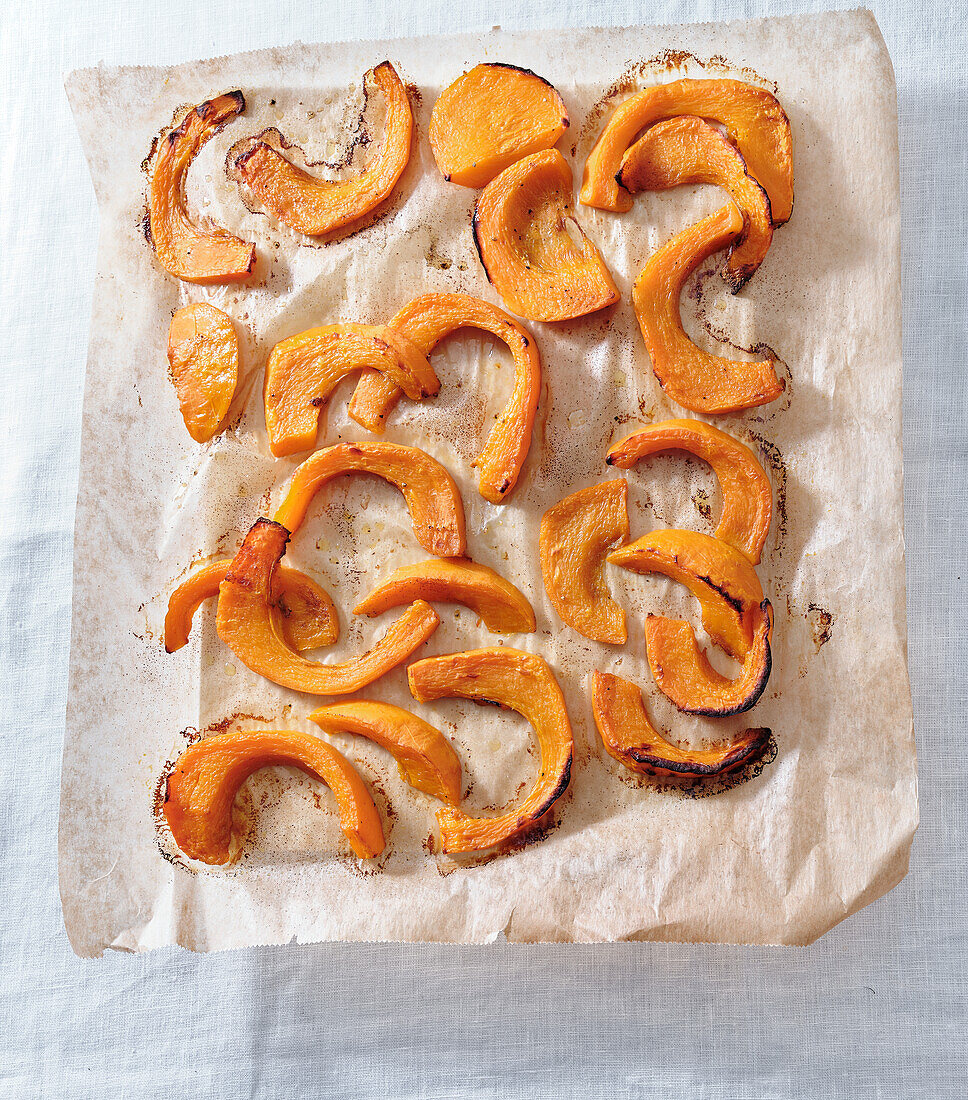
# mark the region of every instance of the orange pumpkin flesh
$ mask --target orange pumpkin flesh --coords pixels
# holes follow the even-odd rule
[[[608,550],[627,541],[629,536],[629,522],[627,506],[627,483],[623,480],[615,480],[582,489],[563,499],[546,512],[540,524],[539,546],[542,575],[547,593],[561,620],[591,640],[622,645],[627,639],[626,614],[610,595],[603,568]]]
[[[709,463],[718,478],[722,496],[722,515],[715,533],[717,538],[742,552],[754,565],[758,563],[771,524],[772,492],[769,478],[752,450],[737,440],[716,428],[698,420],[674,419],[649,425],[634,432],[611,447],[606,456],[607,464],[627,469],[646,456],[673,450],[687,451]]]
[[[535,339],[500,308],[470,295],[431,293],[413,300],[396,314],[388,326],[410,340],[425,356],[429,356],[441,341],[459,329],[474,328],[489,332],[508,345],[514,359],[515,371],[514,390],[474,464],[479,470],[479,488],[482,496],[493,504],[500,504],[516,483],[530,447],[532,429],[541,387],[541,363]],[[403,391],[387,377],[369,371],[358,383],[349,407],[349,415],[371,431],[382,432],[387,418]]]
[[[391,64],[385,61],[368,74],[386,99],[385,133],[380,155],[357,175],[345,181],[322,180],[297,167],[273,147],[257,137],[242,144],[235,156],[234,165],[237,178],[247,186],[265,208],[290,228],[310,236],[323,236],[357,223],[389,196],[410,158],[413,117],[406,88]]]
[[[306,660],[293,651],[283,638],[271,604],[273,574],[285,551],[290,534],[283,526],[266,519],[258,519],[246,536],[220,588],[217,617],[218,635],[248,668],[281,686],[314,695],[336,695],[349,694],[373,682],[404,661],[429,638],[439,624],[439,618],[428,604],[418,600],[393,623],[385,635],[366,653],[339,664],[324,664]]]
[[[639,689],[626,679],[595,670],[593,678],[593,710],[596,724],[606,749],[616,760],[637,773],[685,778],[707,778],[724,774],[741,766],[762,751],[771,734],[771,730],[763,728],[744,730],[730,743],[702,749],[684,748],[669,741],[650,721]]]
[[[163,812],[177,846],[190,858],[219,866],[232,861],[232,808],[237,792],[250,775],[266,766],[291,765],[322,781],[333,791],[337,804],[341,829],[358,858],[373,858],[386,848],[380,815],[359,773],[343,755],[319,738],[293,731],[259,731],[223,733],[192,744],[181,754],[167,780]]]
[[[522,317],[537,321],[557,321],[579,317],[615,303],[620,295],[598,250],[577,226],[572,214],[572,176],[570,166],[555,148],[526,156],[496,176],[479,195],[472,220],[476,245],[488,278],[510,309]],[[582,239],[580,247],[574,243],[565,226],[568,218]]]
[[[196,442],[205,443],[213,437],[229,409],[238,380],[239,350],[237,337],[231,319],[221,311],[206,303],[194,303],[175,311],[169,328],[168,349],[170,373],[186,428]]]
[[[305,331],[276,344],[271,351],[266,369],[264,392],[266,424],[272,452],[277,458],[310,449],[315,445],[326,402],[342,378],[359,370],[372,369],[386,375],[414,401],[439,392],[439,382],[425,355],[404,336],[384,326],[372,326],[349,323],[325,326]]]
[[[685,621],[649,615],[646,625],[647,657],[658,687],[680,710],[693,714],[720,717],[742,713],[752,708],[758,701],[768,682],[772,666],[770,643],[773,624],[772,606],[765,599],[755,611],[753,637],[739,677],[732,681],[716,672],[699,646],[693,628]]]
[[[661,120],[686,115],[712,120],[724,126],[745,160],[750,175],[762,185],[769,196],[774,226],[788,221],[793,209],[793,166],[792,137],[788,118],[774,96],[764,90],[739,81],[724,79],[701,80],[684,79],[643,89],[620,104],[610,118],[585,164],[580,200],[584,205],[620,212],[631,210],[632,200],[616,179],[625,152],[640,133]]]
[[[713,184],[726,189],[744,217],[743,234],[730,246],[723,274],[735,293],[749,280],[764,258],[772,242],[773,228],[769,198],[761,185],[749,175],[741,154],[718,129],[699,118],[685,116],[660,122],[648,130],[624,155],[618,181],[630,192],[665,190],[688,184]]]
[[[429,127],[429,139],[437,165],[446,180],[468,187],[481,188],[508,166],[527,155],[554,146],[569,125],[568,113],[560,96],[550,83],[528,70],[501,63],[483,63],[465,73],[443,91],[434,106]]]
[[[309,577],[295,569],[280,564],[274,575],[272,590],[273,603],[280,613],[281,631],[287,642],[295,650],[301,652],[334,644],[340,635],[336,608],[327,592]],[[187,644],[194,614],[205,599],[218,596],[220,586],[232,563],[232,559],[223,559],[204,566],[194,572],[172,592],[165,620],[164,635],[166,652],[175,652]]]
[[[634,284],[632,299],[635,312],[652,362],[653,370],[664,391],[677,403],[693,411],[706,414],[730,413],[765,404],[776,399],[784,390],[783,383],[778,379],[771,360],[747,362],[729,360],[702,350],[685,334],[680,317],[680,297],[687,278],[707,258],[741,236],[744,224],[742,215],[734,203],[730,202],[719,211],[680,233],[653,254]]]
[[[435,728],[407,710],[387,703],[358,700],[318,708],[307,717],[325,732],[332,734],[353,734],[367,738],[391,753],[398,763],[401,776],[411,786],[449,804],[458,804],[461,796],[461,767],[459,759],[447,739]]]
[[[478,614],[490,632],[506,634],[534,632],[536,627],[534,613],[528,601],[520,591],[492,569],[466,559],[435,559],[397,568],[354,609],[354,613],[372,616],[380,614],[391,608],[422,599],[428,602],[445,601],[463,604]]]
[[[190,164],[202,146],[234,116],[245,109],[245,99],[239,90],[203,103],[190,110],[180,124],[160,138],[149,162],[150,181],[148,201],[151,242],[161,265],[174,277],[197,284],[244,282],[250,278],[255,264],[255,247],[218,227],[203,230],[194,225],[186,211],[185,182]]]
[[[513,838],[548,813],[569,784],[573,754],[573,739],[563,695],[548,665],[538,656],[504,647],[494,647],[424,659],[411,665],[408,672],[411,690],[417,701],[426,702],[447,697],[457,697],[507,707],[524,715],[536,732],[541,758],[541,769],[538,779],[524,800],[515,808],[497,818],[471,818],[454,806],[437,811],[444,853],[455,854],[485,850]]]
[[[404,495],[418,542],[431,554],[441,557],[463,557],[466,551],[465,522],[462,502],[458,488],[445,468],[424,452],[416,448],[387,443],[343,443],[316,452],[295,470],[287,496],[275,515],[275,521],[292,532],[298,529],[315,494],[327,482],[340,475],[356,472],[380,476],[398,488]]]

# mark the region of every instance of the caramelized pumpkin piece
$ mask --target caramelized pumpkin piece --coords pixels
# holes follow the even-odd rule
[[[729,248],[723,274],[735,293],[749,280],[764,258],[772,242],[773,226],[769,199],[764,189],[748,172],[743,156],[718,129],[699,117],[684,116],[660,122],[648,130],[624,155],[619,176],[620,183],[630,192],[665,190],[688,184],[710,184],[720,186],[727,191],[743,215],[744,227],[742,234]]]
[[[526,597],[513,585],[490,568],[466,559],[434,559],[398,568],[359,604],[354,608],[354,613],[372,616],[380,614],[391,608],[422,599],[428,602],[444,601],[463,604],[480,616],[489,631],[505,634],[534,632],[536,627],[534,613]]]
[[[594,671],[592,698],[595,721],[605,747],[611,756],[635,772],[660,776],[706,778],[722,775],[741,766],[762,752],[772,732],[765,728],[743,730],[732,742],[707,748],[684,748],[672,742],[653,726],[648,715],[639,689],[626,679],[613,675]]]
[[[323,782],[334,793],[339,813],[340,827],[358,858],[377,857],[386,847],[380,815],[361,776],[343,755],[322,740],[298,731],[258,731],[222,733],[190,745],[180,756],[167,780],[163,812],[177,846],[190,858],[218,866],[232,861],[232,807],[238,791],[251,774],[265,767],[281,765],[294,766]]]
[[[717,538],[742,552],[754,565],[759,563],[764,543],[770,527],[772,507],[772,492],[769,478],[752,450],[734,438],[705,422],[689,419],[673,419],[649,425],[634,432],[612,446],[606,456],[606,464],[628,469],[643,457],[667,451],[678,450],[689,452],[709,463],[717,477],[722,494],[722,515],[715,533]]]
[[[522,804],[498,817],[481,819],[469,817],[455,806],[437,811],[444,853],[456,854],[485,850],[510,839],[543,817],[565,791],[570,779],[574,740],[562,693],[548,665],[538,656],[504,647],[493,647],[424,659],[409,666],[408,674],[412,693],[421,703],[452,696],[510,708],[523,715],[535,729],[541,756],[540,775]]]
[[[383,94],[386,104],[385,134],[379,156],[354,177],[343,181],[322,180],[297,167],[280,152],[257,136],[237,148],[234,164],[237,177],[275,217],[293,229],[310,236],[326,235],[356,224],[389,196],[409,161],[413,120],[407,90],[391,63],[386,61],[367,74]]]
[[[148,198],[150,237],[159,262],[174,277],[197,284],[244,282],[250,278],[255,264],[255,247],[221,228],[199,229],[188,216],[185,195],[185,181],[190,164],[202,146],[234,116],[245,109],[245,99],[239,90],[203,103],[191,109],[178,126],[161,136],[149,160],[150,185]]]
[[[298,529],[315,494],[326,483],[337,476],[357,472],[380,476],[398,488],[404,495],[418,542],[431,554],[441,557],[463,557],[466,550],[464,511],[459,491],[448,471],[429,455],[417,448],[387,443],[343,443],[316,452],[295,470],[287,496],[275,515],[275,521],[292,532]]]
[[[604,563],[609,549],[628,540],[627,482],[615,480],[582,489],[563,499],[546,512],[541,522],[539,541],[541,567],[546,591],[559,616],[565,623],[592,640],[621,645],[628,639],[625,613],[611,596],[604,575]]]
[[[793,209],[793,170],[792,137],[788,118],[774,96],[764,90],[736,80],[720,79],[684,79],[643,89],[620,104],[613,113],[585,164],[580,200],[584,205],[620,212],[631,209],[632,200],[616,179],[625,152],[640,133],[661,120],[684,115],[700,117],[721,124],[744,158],[750,175],[762,185],[769,196],[774,226],[788,221]]]
[[[728,413],[769,403],[783,393],[784,385],[777,377],[772,360],[747,362],[728,360],[705,351],[692,342],[683,329],[680,313],[680,298],[686,279],[707,258],[741,236],[744,224],[742,214],[731,201],[719,211],[680,233],[653,254],[634,284],[632,299],[635,312],[651,359],[654,372],[664,391],[677,403],[693,411],[706,414]]]
[[[264,394],[266,423],[272,453],[278,458],[314,447],[329,396],[343,377],[365,369],[377,371],[397,385],[414,401],[439,392],[439,382],[425,355],[403,335],[385,326],[371,326],[351,323],[325,326],[305,331],[276,344],[271,351],[266,369]]]
[[[731,681],[714,669],[698,643],[692,627],[684,621],[649,615],[646,625],[647,657],[658,687],[682,712],[719,717],[745,712],[756,704],[767,684],[772,666],[770,643],[773,625],[773,613],[769,600],[764,600],[755,611],[752,643],[747,651],[739,678]]]
[[[260,518],[248,532],[220,588],[217,617],[218,635],[248,668],[281,686],[314,695],[339,695],[351,693],[373,682],[404,661],[429,638],[439,624],[439,618],[428,604],[418,600],[399,618],[393,622],[385,635],[367,653],[339,664],[324,664],[303,659],[288,646],[279,627],[278,617],[273,611],[271,596],[274,571],[285,552],[290,533],[280,524]]]
[[[304,573],[281,564],[274,573],[272,589],[272,605],[279,614],[280,631],[293,650],[301,652],[334,644],[339,636],[338,616],[332,600],[326,591]],[[195,571],[171,593],[165,620],[164,635],[166,651],[171,653],[187,645],[194,614],[205,599],[218,596],[220,586],[232,563],[232,558],[213,562]]]
[[[429,139],[437,165],[446,180],[468,187],[481,188],[507,167],[524,156],[554,146],[569,125],[568,112],[561,97],[550,83],[528,70],[502,63],[485,63],[476,66],[446,88],[434,105],[429,128]]]
[[[762,588],[750,561],[739,551],[716,538],[699,532],[662,528],[610,553],[609,562],[639,573],[661,573],[689,588],[700,604],[703,624],[710,637],[732,657],[742,660],[749,648],[753,632],[753,615],[763,598]]]
[[[533,337],[501,309],[480,299],[464,294],[431,293],[413,300],[390,321],[390,327],[406,336],[427,357],[441,341],[459,329],[474,328],[489,332],[508,345],[514,359],[515,383],[511,398],[499,416],[474,464],[479,470],[479,488],[482,496],[493,504],[500,504],[516,483],[530,446],[533,423],[541,387],[540,357]],[[385,375],[369,372],[358,383],[349,407],[349,415],[371,431],[382,433],[387,418],[403,392]]]
[[[173,315],[169,330],[168,351],[171,376],[187,431],[196,442],[205,443],[213,437],[229,409],[237,385],[239,362],[239,349],[237,337],[231,319],[221,311],[206,303],[195,303],[177,310]]]
[[[458,805],[461,794],[461,767],[459,759],[449,742],[440,731],[407,710],[387,703],[358,700],[321,707],[307,716],[325,732],[332,734],[348,733],[365,737],[390,752],[397,761],[402,778],[411,786],[449,804]]]
[[[476,245],[488,278],[512,311],[534,321],[557,321],[579,317],[615,303],[619,296],[611,276],[597,248],[588,239],[572,216],[572,172],[564,157],[554,148],[526,156],[496,176],[478,196],[473,222]],[[565,220],[570,221],[581,240],[580,247],[569,235]]]

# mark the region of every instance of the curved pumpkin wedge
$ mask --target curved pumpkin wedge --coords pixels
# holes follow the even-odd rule
[[[544,816],[564,792],[569,784],[573,754],[573,736],[562,693],[547,663],[539,656],[504,647],[492,647],[424,659],[409,666],[408,673],[411,691],[421,703],[452,696],[507,707],[523,715],[535,729],[541,756],[541,772],[531,791],[515,809],[495,818],[477,819],[468,816],[455,806],[437,811],[444,853],[456,854],[485,850],[512,838]]]
[[[379,813],[361,776],[345,756],[319,738],[296,731],[260,731],[222,733],[190,745],[180,756],[167,780],[163,812],[177,846],[190,858],[219,866],[232,861],[232,807],[239,788],[253,773],[265,767],[279,765],[294,766],[325,783],[336,797],[341,829],[358,858],[374,858],[385,849],[385,838]]]
[[[610,118],[585,164],[580,200],[584,205],[620,212],[631,210],[632,200],[616,179],[625,152],[640,133],[661,120],[686,115],[712,120],[722,125],[743,156],[751,176],[761,184],[769,196],[774,226],[788,221],[793,209],[793,170],[792,137],[788,118],[774,96],[764,90],[740,81],[725,79],[684,79],[643,89],[620,104]]]
[[[398,762],[400,774],[409,785],[449,804],[458,805],[461,795],[461,765],[456,753],[449,742],[440,731],[407,710],[387,703],[358,700],[318,708],[307,717],[325,732],[332,734],[348,733],[365,737],[390,752]]]
[[[572,171],[563,156],[554,148],[526,156],[496,176],[479,195],[473,219],[475,242],[488,278],[512,311],[533,321],[558,321],[579,317],[617,302],[619,294],[600,253],[575,222],[572,213]],[[566,227],[567,218],[582,238],[580,247],[573,241]]]
[[[418,600],[391,625],[386,634],[366,653],[340,664],[324,664],[303,659],[289,647],[282,635],[271,601],[273,574],[285,551],[290,533],[280,524],[260,518],[248,532],[220,588],[217,617],[218,635],[248,668],[281,686],[314,695],[336,695],[349,694],[373,682],[404,661],[429,638],[439,624],[439,618],[428,604]]]
[[[561,97],[550,83],[529,70],[502,63],[483,63],[463,74],[442,92],[433,109],[429,129],[429,139],[437,165],[446,180],[468,187],[481,188],[507,167],[526,155],[554,146],[569,125],[568,112]]]
[[[231,319],[221,311],[206,303],[194,303],[175,311],[169,328],[168,349],[170,373],[186,428],[196,442],[205,443],[213,437],[229,409],[237,385],[239,362],[239,349],[237,337]]]
[[[308,330],[277,343],[271,351],[266,369],[264,392],[266,424],[272,453],[278,458],[314,447],[327,400],[341,379],[350,374],[365,369],[375,370],[388,377],[415,401],[439,392],[439,382],[425,355],[403,335],[385,326],[372,326],[349,323],[324,326]]]
[[[255,263],[255,247],[221,228],[200,229],[189,219],[185,197],[185,181],[190,164],[202,146],[234,116],[245,110],[245,99],[239,90],[200,104],[189,111],[180,124],[161,136],[149,160],[150,183],[148,197],[148,209],[151,242],[161,265],[174,277],[197,284],[244,282],[252,275]]]
[[[618,180],[629,192],[665,190],[688,184],[713,184],[726,189],[744,217],[744,230],[728,251],[724,275],[734,292],[738,291],[754,273],[764,258],[772,242],[773,226],[769,199],[764,189],[748,172],[743,156],[720,131],[701,118],[685,116],[656,123],[624,154]]]
[[[339,638],[339,625],[336,609],[328,593],[303,572],[280,564],[273,577],[272,600],[281,617],[281,631],[288,644],[295,650],[301,652],[334,644]],[[219,595],[219,588],[232,563],[232,559],[223,559],[204,566],[194,572],[171,593],[165,620],[164,635],[166,651],[172,653],[184,647],[188,641],[193,617],[202,601]]]
[[[530,633],[536,630],[534,613],[526,597],[513,585],[490,568],[466,559],[434,559],[397,568],[354,609],[354,613],[371,616],[378,615],[391,608],[422,599],[428,602],[444,601],[463,604],[480,616],[488,630],[500,634]]]
[[[447,470],[429,455],[417,448],[387,443],[342,443],[316,452],[295,470],[287,496],[275,515],[275,521],[292,532],[298,529],[315,494],[326,483],[337,476],[357,472],[380,476],[398,488],[404,495],[418,542],[431,554],[441,557],[463,557],[466,551],[464,510],[459,490]]]
[[[547,593],[561,620],[591,640],[622,645],[627,639],[626,614],[610,595],[603,568],[608,549],[629,539],[629,522],[627,504],[627,483],[623,480],[613,480],[579,490],[560,501],[545,513],[540,524],[539,544],[542,575]]]
[[[769,729],[763,728],[743,730],[733,742],[702,749],[682,747],[668,740],[650,721],[639,689],[626,679],[595,670],[593,677],[592,701],[596,725],[609,754],[633,771],[644,774],[695,778],[699,779],[722,775],[741,766],[762,751],[771,734]]]
[[[707,258],[741,236],[744,226],[743,215],[731,201],[719,211],[680,233],[653,254],[634,284],[632,299],[634,308],[652,363],[654,373],[663,389],[675,402],[692,411],[707,414],[729,413],[770,403],[783,393],[784,385],[777,377],[772,360],[747,362],[728,360],[705,351],[692,342],[683,329],[680,313],[680,298],[686,279]]]
[[[743,713],[755,705],[764,691],[772,669],[770,642],[773,625],[773,613],[769,600],[764,600],[755,611],[753,638],[738,679],[730,680],[714,670],[698,643],[692,627],[684,621],[651,615],[646,622],[646,642],[649,664],[659,688],[677,708],[687,713],[718,717]]]
[[[514,390],[506,406],[499,416],[474,464],[479,470],[479,488],[481,495],[491,503],[499,504],[515,485],[529,450],[534,418],[540,394],[541,372],[540,356],[533,337],[501,309],[480,299],[464,294],[431,293],[414,299],[391,319],[389,326],[409,339],[425,356],[429,356],[441,341],[459,329],[474,328],[489,332],[506,344],[513,355],[515,370]],[[385,421],[403,392],[386,377],[369,371],[358,383],[349,407],[349,415],[371,431],[383,432]]]
[[[608,561],[638,573],[661,573],[686,586],[700,602],[703,626],[715,642],[734,658],[742,660],[749,649],[753,632],[753,615],[763,598],[763,590],[749,559],[742,553],[717,538],[699,532],[662,528],[608,554]]]
[[[611,446],[606,456],[606,464],[628,469],[644,457],[671,450],[686,451],[706,461],[712,468],[718,480],[722,496],[722,515],[715,533],[717,538],[742,552],[754,565],[759,563],[764,543],[770,527],[772,510],[772,491],[769,478],[753,451],[735,438],[704,422],[690,419],[674,419],[652,424],[638,430]]]
[[[392,191],[410,158],[413,117],[406,88],[391,63],[386,60],[367,74],[382,93],[386,102],[385,134],[379,156],[354,177],[343,181],[322,180],[297,167],[277,150],[256,136],[238,147],[234,161],[237,178],[247,186],[263,206],[290,228],[310,236],[323,236],[355,224],[383,202]]]

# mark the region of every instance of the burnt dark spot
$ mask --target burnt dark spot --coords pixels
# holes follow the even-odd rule
[[[553,90],[555,90],[550,81],[536,73],[531,69],[509,63],[494,62],[482,63],[487,67],[501,68],[517,72],[534,77]]]
[[[147,243],[153,247],[153,239],[151,231],[151,222],[150,211],[146,208],[139,227],[140,231]]]
[[[741,615],[743,611],[743,605],[740,599],[731,595],[725,588],[716,584],[708,575],[697,574],[698,579],[706,584],[715,591],[732,607]]]
[[[830,611],[815,603],[809,603],[807,618],[810,624],[814,643],[817,653],[830,640],[834,618]]]
[[[477,206],[475,205],[471,221],[473,238],[475,246],[479,259],[489,283],[493,283],[484,258],[480,236],[480,226]]]

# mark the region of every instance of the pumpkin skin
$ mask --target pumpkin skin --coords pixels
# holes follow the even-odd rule
[[[548,149],[520,159],[494,178],[478,197],[473,220],[475,242],[488,278],[512,312],[534,321],[561,321],[592,313],[618,301],[618,290],[599,252],[575,223],[572,213],[572,172],[559,150]],[[576,245],[566,230],[567,218],[581,235],[581,246]]]
[[[359,859],[374,858],[386,848],[380,815],[359,773],[342,754],[322,740],[298,731],[257,731],[225,733],[194,743],[181,754],[167,779],[163,812],[177,846],[190,858],[218,866],[232,862],[232,805],[241,786],[252,774],[262,768],[277,765],[291,765],[320,780],[333,791],[337,804],[341,829]]]
[[[162,266],[175,278],[198,284],[217,284],[249,281],[253,273],[256,258],[255,247],[219,227],[201,229],[192,222],[188,214],[185,197],[185,182],[190,165],[202,146],[233,117],[245,110],[245,99],[239,90],[199,104],[190,110],[180,124],[161,136],[149,159],[148,213],[151,243]]]
[[[540,356],[533,336],[498,307],[470,295],[433,293],[412,300],[389,321],[389,327],[403,335],[428,357],[441,341],[460,329],[475,328],[491,333],[507,345],[512,354],[515,368],[515,386],[509,401],[499,416],[474,464],[479,469],[479,492],[491,503],[500,505],[516,484],[530,447],[533,424],[541,390],[541,369]],[[382,433],[388,416],[403,392],[389,377],[370,371],[360,379],[350,403],[348,415],[372,432]]]
[[[592,698],[594,718],[605,748],[611,756],[634,772],[663,777],[704,779],[723,775],[743,765],[762,751],[772,732],[765,728],[743,730],[732,742],[701,749],[682,747],[671,742],[653,726],[645,708],[641,693],[635,685],[621,677],[597,671],[593,674]]]
[[[752,564],[758,564],[771,523],[772,507],[772,490],[769,478],[753,451],[738,440],[703,421],[689,419],[672,419],[640,428],[609,448],[606,457],[606,464],[628,469],[647,456],[674,450],[686,451],[702,459],[712,467],[720,486],[722,497],[722,514],[715,532],[717,538],[745,554]]]
[[[296,166],[280,152],[258,137],[248,139],[234,149],[234,173],[272,215],[291,228],[309,236],[326,236],[355,225],[388,198],[409,161],[413,123],[412,113],[406,88],[391,64],[386,60],[367,74],[384,95],[387,106],[387,118],[382,148],[379,157],[350,180],[338,181],[321,180]]]
[[[194,303],[175,311],[169,328],[168,347],[169,371],[186,428],[195,442],[206,443],[214,436],[229,410],[237,386],[239,363],[239,349],[237,336],[231,319],[221,311],[207,303]]]
[[[743,216],[734,203],[730,202],[717,212],[678,234],[653,254],[634,284],[632,299],[634,310],[652,362],[653,371],[664,391],[677,403],[692,411],[705,414],[731,413],[769,403],[779,397],[784,389],[771,360],[747,362],[728,360],[705,351],[692,342],[683,328],[680,313],[680,300],[684,284],[693,271],[711,255],[740,238],[744,229]]]
[[[528,70],[501,63],[485,63],[476,66],[457,79],[442,92],[433,109],[429,129],[429,141],[438,167],[446,180],[466,187],[481,188],[507,167],[527,155],[554,146],[569,126],[569,116],[563,100],[550,83]]]
[[[548,665],[538,656],[505,647],[493,647],[429,658],[413,663],[408,670],[411,692],[418,701],[425,702],[447,697],[457,697],[507,707],[523,715],[535,729],[541,755],[541,770],[537,781],[524,800],[515,808],[495,818],[471,818],[454,806],[437,811],[443,851],[449,855],[482,851],[512,839],[547,814],[569,785],[573,755],[573,738],[563,695]]]
[[[623,156],[639,134],[661,120],[686,115],[715,121],[723,126],[745,160],[750,175],[761,184],[769,197],[773,224],[782,225],[792,215],[794,184],[792,137],[788,118],[776,98],[767,91],[739,81],[726,79],[685,79],[647,88],[631,96],[615,109],[585,164],[580,199],[584,205],[623,213],[632,207],[632,198],[617,179]]]

